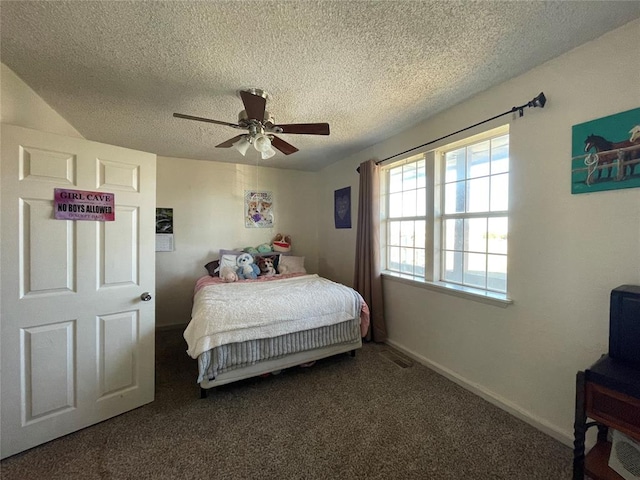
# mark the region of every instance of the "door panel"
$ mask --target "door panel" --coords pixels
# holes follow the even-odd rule
[[[1,458],[6,457],[153,401],[154,389],[154,354],[155,302],[141,302],[140,295],[146,291],[155,296],[155,155],[8,125],[2,125],[1,194],[0,232],[1,240],[0,304],[1,380]],[[114,193],[116,217],[114,222],[55,220],[53,210],[54,187]]]
[[[102,288],[119,285],[138,285],[139,255],[137,238],[139,229],[138,208],[129,206],[117,206],[116,211],[117,222],[105,222],[101,227],[99,248],[100,256],[100,284]]]
[[[98,344],[100,345],[98,378],[101,398],[111,395],[116,395],[125,390],[137,387],[138,383],[137,353],[139,349],[139,319],[136,311],[129,311],[99,317],[98,336]]]
[[[53,220],[53,201],[34,199],[19,199],[20,211],[19,225],[20,239],[20,256],[22,260],[21,278],[20,282],[23,286],[21,297],[25,295],[33,295],[56,292],[73,291],[75,283],[75,224],[71,221]]]
[[[23,411],[23,421],[25,425],[44,418],[59,415],[76,406],[75,359],[75,321],[67,321],[61,323],[22,329],[22,359],[24,365],[22,383],[26,399]]]
[[[25,146],[19,146],[19,153],[20,171],[19,180],[54,182],[57,184],[66,184],[70,186],[75,184],[75,178],[76,156],[69,153],[44,150],[38,148]]]
[[[99,174],[98,183],[98,188],[108,189],[116,191],[124,191],[139,192],[139,166],[111,160],[98,159],[98,170]]]

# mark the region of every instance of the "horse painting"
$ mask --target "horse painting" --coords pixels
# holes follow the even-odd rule
[[[601,136],[591,134],[586,138],[584,151],[588,153],[593,149],[595,150],[595,158],[590,155],[585,158],[585,162],[590,168],[587,183],[590,183],[590,178],[596,167],[607,166],[607,178],[611,178],[611,173],[614,162],[619,160],[623,166],[618,175],[618,180],[633,175],[637,162],[627,163],[640,158],[640,141],[625,140],[620,142],[612,142]],[[598,168],[598,172],[597,179],[600,180],[603,168]],[[630,147],[638,147],[633,149],[627,150],[620,152],[619,149],[624,149]]]

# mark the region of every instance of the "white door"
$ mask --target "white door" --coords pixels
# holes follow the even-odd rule
[[[156,155],[8,125],[1,125],[1,275],[0,280],[1,386],[1,458],[6,457],[153,401],[154,395],[154,300],[142,301],[141,296],[145,291],[155,295],[155,201]],[[115,194],[115,222],[54,220],[54,188],[108,192]]]

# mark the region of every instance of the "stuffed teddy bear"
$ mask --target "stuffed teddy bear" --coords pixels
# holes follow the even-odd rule
[[[252,255],[247,253],[243,253],[236,258],[237,270],[237,274],[239,279],[256,279],[260,271],[259,267],[254,263]]]
[[[223,266],[220,270],[219,275],[220,277],[225,283],[229,283],[234,282],[238,280],[238,276],[235,269],[233,267],[229,266]]]
[[[289,252],[291,248],[291,237],[288,235],[284,236],[279,233],[273,238],[272,245],[273,251],[280,252]]]
[[[266,277],[276,275],[276,270],[274,266],[273,258],[259,258],[258,265],[260,269],[261,275]]]

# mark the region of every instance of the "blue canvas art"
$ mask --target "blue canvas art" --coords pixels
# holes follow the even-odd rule
[[[345,187],[334,192],[334,215],[335,227],[336,229],[351,228],[351,187]]]
[[[625,188],[640,187],[640,108],[637,108],[576,125],[572,127],[572,161],[571,192],[575,194]]]

